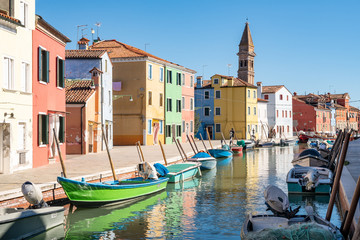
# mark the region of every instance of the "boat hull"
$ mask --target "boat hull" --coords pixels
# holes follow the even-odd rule
[[[216,158],[221,158],[228,157],[232,156],[232,152],[231,152],[227,150],[221,149],[210,149],[208,150],[210,154],[210,155]]]
[[[315,191],[306,191],[305,188],[297,183],[289,183],[289,182],[287,183],[288,187],[288,193],[291,194],[324,194],[328,195],[329,194],[331,189],[331,185],[327,184],[321,184],[317,186],[314,190]]]
[[[41,233],[47,230],[63,224],[64,220],[64,207],[44,207],[46,208],[34,209],[14,209],[16,208],[8,209],[10,208],[0,209],[3,213],[8,212],[5,214],[0,214],[0,239],[21,239],[36,235]]]
[[[175,164],[167,166],[168,171],[170,172],[165,176],[169,179],[169,183],[175,183],[180,181],[184,181],[195,177],[199,174],[200,163],[195,164],[191,163],[182,163],[180,164]]]
[[[241,146],[233,146],[232,148],[231,146],[231,151],[236,154],[241,153],[243,149],[243,147]]]
[[[193,158],[186,160],[189,162],[197,162],[201,164],[200,169],[203,170],[210,170],[216,167],[217,163],[217,160],[215,158],[211,157],[212,158],[205,158],[207,159],[199,158]]]
[[[70,201],[77,206],[93,206],[106,205],[129,200],[160,191],[166,188],[168,180],[167,178],[160,178],[157,180],[150,180],[152,179],[143,180],[143,178],[135,178],[119,181],[113,181],[90,183],[83,181],[77,181],[65,178],[58,177],[58,181],[62,186]]]
[[[293,165],[297,165],[307,167],[327,167],[328,165],[328,161],[325,159],[317,158],[319,157],[308,155],[310,156],[306,156],[300,157],[298,158],[293,160],[292,163]]]

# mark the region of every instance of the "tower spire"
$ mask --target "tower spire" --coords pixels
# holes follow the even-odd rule
[[[239,58],[238,78],[239,78],[251,84],[254,84],[254,58],[256,55],[254,51],[254,46],[248,22],[247,23],[246,21],[245,26],[240,43],[239,44],[239,51],[237,54]]]

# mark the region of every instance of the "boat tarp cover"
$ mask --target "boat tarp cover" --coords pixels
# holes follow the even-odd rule
[[[196,154],[191,158],[207,158],[211,157],[208,153],[204,152],[200,152]]]
[[[165,175],[169,173],[169,170],[163,165],[159,163],[155,163],[154,166],[156,170],[160,176],[167,176]]]
[[[289,207],[289,201],[287,195],[279,188],[275,186],[271,185],[270,185],[265,189],[264,193],[264,197],[267,204],[272,208],[278,212],[281,213],[285,212]]]
[[[230,149],[229,145],[225,144],[222,146],[222,149],[229,150],[230,150]]]
[[[322,226],[318,224],[314,223],[304,223],[302,224],[294,224],[287,227],[279,228],[266,228],[258,232],[249,232],[244,239],[249,240],[259,240],[280,239],[291,239],[314,240],[323,240],[338,239],[342,239],[341,236],[338,236]],[[271,221],[271,219],[268,220]]]
[[[237,145],[244,147],[245,145],[245,141],[243,140],[239,140],[241,141],[237,141]]]
[[[310,155],[318,157],[321,157],[319,152],[315,149],[307,149],[303,151],[299,154],[298,158],[299,156],[299,158],[305,156]]]

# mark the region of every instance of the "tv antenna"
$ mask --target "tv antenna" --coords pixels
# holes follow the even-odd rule
[[[79,33],[79,29],[89,26],[87,25],[77,25],[77,40],[75,41],[79,41],[78,35]]]
[[[145,43],[145,50],[144,51],[146,52],[147,45],[150,45],[150,43]]]
[[[230,70],[232,66],[232,64],[227,64],[228,70],[228,76],[230,76]]]
[[[97,39],[99,39],[99,28],[101,25],[101,23],[99,22],[97,22],[94,24],[97,28]]]

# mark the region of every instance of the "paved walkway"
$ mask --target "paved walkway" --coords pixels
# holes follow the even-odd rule
[[[43,189],[47,187],[52,188],[56,182],[56,177],[60,175],[62,171],[60,161],[49,165],[33,169],[29,169],[16,172],[12,174],[0,174],[0,201],[14,197],[21,196],[21,185],[27,180],[39,185]],[[101,173],[104,177],[112,175],[110,166],[106,150],[105,152],[82,155],[67,155],[65,162],[67,177],[72,178],[78,178],[85,177],[87,180],[93,178],[98,178]],[[110,152],[117,174],[130,172],[135,170],[137,163],[139,163],[139,158],[137,150],[135,146],[115,146]],[[157,162],[164,163],[162,153],[158,144],[153,146],[142,146],[142,150],[146,161],[153,163]],[[182,160],[175,144],[168,144],[163,146],[168,163],[180,160]],[[189,143],[183,143],[182,146],[187,155],[188,156],[193,153]],[[213,147],[220,147],[220,141],[212,141]],[[197,147],[203,149],[204,149],[203,145],[200,141],[196,141]],[[208,149],[210,144],[207,140],[205,143]]]

